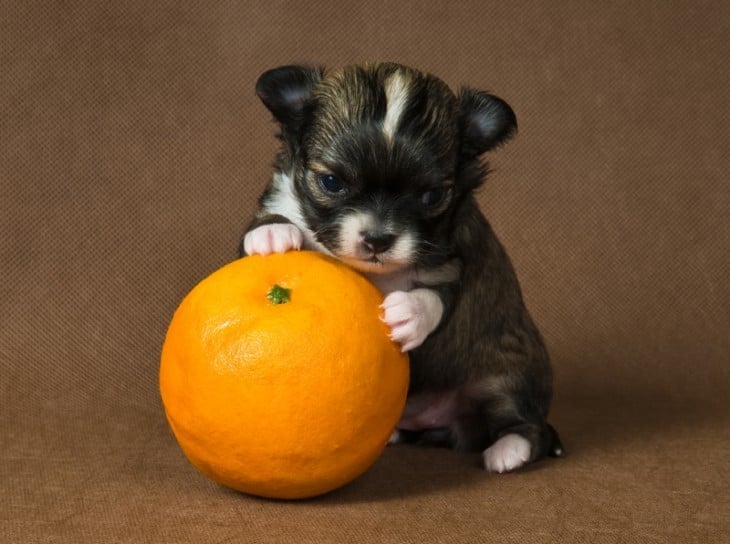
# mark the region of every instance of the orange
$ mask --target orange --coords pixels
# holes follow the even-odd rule
[[[246,257],[224,266],[199,283],[183,300],[173,317],[163,345],[160,372],[160,390],[168,422],[183,452],[194,466],[216,482],[247,493],[266,497],[291,499],[315,496],[342,486],[366,471],[381,454],[404,406],[408,382],[408,359],[389,338],[387,327],[380,320],[381,293],[362,276],[337,261],[315,252],[294,251],[283,254]]]

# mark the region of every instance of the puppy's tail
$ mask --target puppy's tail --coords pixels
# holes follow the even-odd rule
[[[556,430],[550,424],[546,424],[548,430],[550,445],[549,443],[548,455],[552,457],[560,457],[564,455],[564,449],[562,443],[558,434]]]

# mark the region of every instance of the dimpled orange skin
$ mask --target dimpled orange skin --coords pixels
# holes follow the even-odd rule
[[[408,358],[388,337],[387,326],[380,321],[381,293],[366,279],[339,262],[314,252],[294,251],[283,254],[245,257],[222,267],[198,284],[178,306],[168,330],[161,355],[160,390],[167,419],[183,452],[194,466],[216,482],[246,493],[272,498],[295,499],[320,495],[348,483],[366,471],[381,454],[405,404],[409,377]],[[290,301],[274,305],[266,296],[275,284],[290,289]]]

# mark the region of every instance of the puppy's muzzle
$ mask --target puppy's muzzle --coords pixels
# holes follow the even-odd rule
[[[361,241],[362,244],[365,249],[375,255],[385,252],[392,247],[396,239],[396,235],[386,233],[379,231],[365,231],[360,233]]]

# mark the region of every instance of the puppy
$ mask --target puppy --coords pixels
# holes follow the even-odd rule
[[[281,145],[271,183],[261,197],[259,210],[240,242],[240,254],[266,254],[306,248],[334,256],[366,275],[384,294],[383,319],[390,328],[392,339],[410,352],[411,380],[407,405],[390,442],[417,440],[446,443],[458,451],[481,451],[486,470],[507,472],[547,455],[563,454],[557,434],[546,420],[552,392],[552,373],[545,345],[525,306],[510,260],[475,202],[474,191],[484,180],[488,168],[479,157],[510,138],[516,130],[515,114],[505,102],[492,95],[463,87],[456,95],[440,79],[404,66],[388,63],[349,67],[331,73],[303,66],[285,66],[265,72],[256,83],[257,94],[279,123]]]

